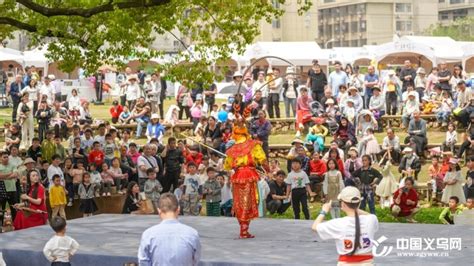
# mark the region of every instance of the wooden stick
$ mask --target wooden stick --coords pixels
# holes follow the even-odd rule
[[[179,134],[185,137],[185,138],[193,141],[194,142],[195,142],[204,147],[210,149],[219,154],[225,157],[227,157],[227,155],[205,144],[200,142],[193,138],[184,134],[185,133],[181,133]]]

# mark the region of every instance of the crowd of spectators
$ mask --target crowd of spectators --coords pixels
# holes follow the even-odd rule
[[[112,121],[100,121],[92,117],[88,102],[80,98],[77,90],[63,98],[53,75],[41,78],[32,67],[6,85],[13,106],[12,123],[5,123],[5,145],[0,166],[0,201],[3,213],[9,213],[17,230],[47,222],[47,199],[53,216],[66,216],[65,210],[79,202],[81,212],[87,217],[98,210],[94,198],[124,195],[123,213],[154,213],[161,193],[172,192],[177,195],[183,215],[199,215],[203,207],[201,201],[205,198],[207,215],[231,215],[232,197],[229,174],[223,170],[223,154],[233,143],[231,136],[235,114],[250,106],[252,116],[248,126],[251,137],[260,141],[272,167],[270,172],[263,172],[259,188],[263,192],[261,204],[271,213],[284,213],[292,202],[295,218],[299,218],[299,201],[308,220],[307,200],[314,201],[316,191],[324,201],[334,199],[345,186],[357,186],[362,194],[361,208],[368,206],[371,213],[375,213],[376,196],[390,202],[395,216],[408,216],[411,222],[417,205],[411,189],[417,180],[428,139],[426,121],[420,116],[430,110],[437,115],[439,126],[449,128],[444,145],[444,163],[451,166],[430,176],[430,183],[443,192],[442,201],[447,204],[454,195],[461,204],[473,196],[472,158],[467,163],[470,168],[463,191],[463,180],[458,166],[461,156],[474,145],[474,96],[460,66],[455,67],[452,75],[443,63],[426,77],[423,68],[413,69],[409,60],[401,70],[389,69],[384,79],[370,66],[366,75],[360,74],[360,67],[347,65],[344,71],[340,62],[335,62],[333,71],[327,76],[315,60],[304,86],[290,69],[285,76],[276,68],[256,72],[254,76],[235,73],[233,79],[240,91],[221,104],[216,100],[217,88],[214,83],[208,86],[183,81],[165,115],[166,81],[156,72],[149,76],[126,69],[119,99],[114,100],[109,110]],[[283,99],[285,106],[285,116],[295,116],[297,135],[287,156],[287,169],[280,169],[278,160],[270,159],[269,140],[272,130],[271,118],[281,118],[280,103]],[[401,141],[390,126],[380,146],[374,133],[383,131],[380,121],[381,116],[400,114],[409,136]],[[183,115],[193,123],[193,137],[181,135],[165,139],[165,125],[173,127],[183,121]],[[376,166],[397,165],[402,181],[394,181],[391,171],[380,173]],[[456,153],[456,128],[466,128],[460,147]],[[331,213],[337,218],[339,209],[335,200]],[[291,192],[299,188],[298,196]],[[402,150],[402,141],[407,145]],[[119,127],[128,124],[132,127]]]

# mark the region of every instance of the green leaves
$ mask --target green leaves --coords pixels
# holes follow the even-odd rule
[[[457,19],[448,25],[444,25],[440,24],[432,25],[427,31],[427,33],[436,36],[447,36],[452,38],[457,41],[474,41],[474,17],[464,17],[466,18]]]
[[[70,0],[66,1],[52,0],[5,0],[0,3],[0,38],[8,38],[16,30],[27,32],[32,41],[32,46],[49,44],[47,56],[53,61],[57,61],[63,71],[69,72],[78,67],[84,68],[87,73],[93,73],[103,64],[123,66],[126,61],[132,58],[145,62],[152,58],[163,58],[166,53],[161,50],[152,50],[150,46],[158,34],[175,33],[173,38],[180,42],[184,48],[171,62],[159,66],[160,70],[166,72],[169,79],[208,83],[220,78],[212,70],[215,62],[228,60],[234,51],[242,52],[259,34],[259,22],[263,19],[270,21],[281,16],[283,11],[267,0],[97,0]],[[310,1],[299,1],[301,13],[311,6]],[[285,0],[278,0],[279,4],[284,4]]]

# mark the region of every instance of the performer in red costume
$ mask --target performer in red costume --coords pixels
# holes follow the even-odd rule
[[[232,141],[236,143],[225,151],[227,156],[223,166],[227,170],[233,170],[231,180],[233,191],[233,211],[239,222],[240,226],[240,238],[245,239],[255,237],[248,232],[250,221],[258,216],[258,192],[257,183],[259,179],[259,175],[256,168],[259,164],[267,168],[266,157],[261,145],[260,141],[251,139],[245,124],[245,118],[249,116],[251,108],[247,107],[244,111],[242,116],[238,115],[238,109],[235,113],[237,118],[233,128],[232,137]]]

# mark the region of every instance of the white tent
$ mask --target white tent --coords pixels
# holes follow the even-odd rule
[[[40,48],[36,48],[36,49],[28,51],[23,52],[24,58],[24,65],[27,66],[33,65],[44,69],[44,75],[48,75],[49,61],[45,55],[46,51],[45,48],[41,49]]]
[[[468,42],[463,42],[462,44],[461,42],[463,52],[463,56],[462,63],[463,67],[466,72],[473,72],[474,74],[474,42],[466,43]],[[471,62],[469,65],[468,62]]]
[[[368,48],[369,47],[336,47],[329,49],[324,50],[326,54],[329,61],[339,61],[343,64],[354,64],[355,61],[361,59],[366,59],[371,60],[374,56],[373,50]]]
[[[375,55],[375,59],[379,62],[386,58],[391,56],[400,57],[416,54],[421,55],[425,57],[430,61],[432,66],[436,66],[436,57],[435,52],[433,48],[423,43],[400,39],[396,41],[383,44],[376,47],[374,51]]]
[[[461,62],[463,55],[462,45],[458,42],[449,37],[443,37],[421,36],[402,36],[401,41],[416,43],[428,46],[432,48],[434,52],[436,60],[436,64],[442,61],[444,61],[448,63]]]
[[[20,51],[8,48],[0,48],[0,61],[14,61],[22,65],[24,63],[23,60],[23,56]]]
[[[277,56],[289,61],[294,65],[299,66],[312,66],[312,60],[317,59],[321,65],[327,65],[328,59],[324,52],[316,42],[257,42],[247,48],[244,54],[244,57],[252,59],[257,59],[266,56]],[[273,66],[288,66],[289,64],[281,60],[269,58],[267,62]]]

